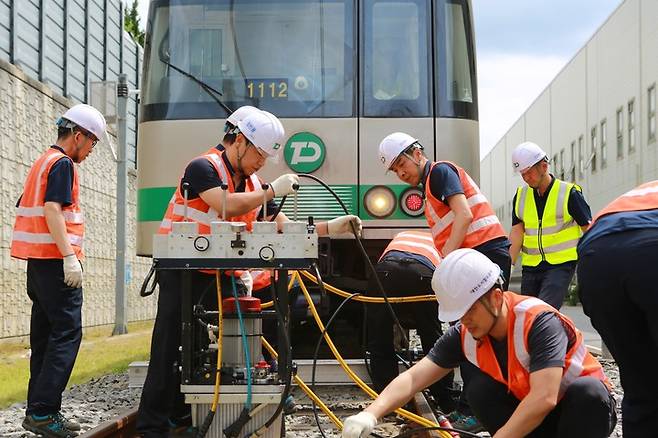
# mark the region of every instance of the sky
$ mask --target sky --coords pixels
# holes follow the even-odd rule
[[[485,156],[567,63],[606,20],[623,0],[472,0],[476,45],[479,101],[480,143],[481,156]],[[138,0],[142,27],[146,22],[148,0]]]

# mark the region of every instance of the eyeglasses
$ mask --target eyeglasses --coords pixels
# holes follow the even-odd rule
[[[88,138],[92,140],[91,148],[93,149],[99,141],[94,135],[88,132],[81,131],[81,133],[87,137]]]

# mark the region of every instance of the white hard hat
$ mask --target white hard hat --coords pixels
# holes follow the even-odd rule
[[[97,140],[101,140],[105,137],[106,125],[105,117],[95,108],[86,104],[77,104],[67,110],[57,122],[57,126],[65,126],[67,121],[70,122],[91,133],[95,136]]]
[[[515,172],[522,173],[529,169],[531,167],[547,157],[546,152],[533,142],[523,142],[514,149],[512,153],[512,162]]]
[[[417,139],[405,133],[399,132],[395,132],[385,137],[381,142],[379,146],[379,157],[382,164],[386,170],[390,170],[392,164],[400,155],[412,145],[418,141]]]
[[[489,291],[501,276],[501,269],[487,257],[474,249],[462,248],[452,252],[445,257],[434,273],[431,283],[439,304],[439,320],[449,322],[459,320],[477,300]]]
[[[270,113],[259,110],[248,115],[242,120],[238,122],[238,127],[240,132],[264,154],[269,158],[277,158],[281,149],[281,143],[285,135],[285,132],[281,123],[276,117]]]
[[[237,126],[238,122],[246,117],[250,114],[255,111],[259,111],[257,107],[246,105],[238,108],[230,114],[226,120],[227,126],[229,123],[233,127]]]

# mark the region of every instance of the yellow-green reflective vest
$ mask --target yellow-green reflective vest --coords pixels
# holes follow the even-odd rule
[[[573,187],[580,191],[580,187],[571,183],[567,183],[556,178],[550,190],[541,220],[538,216],[533,189],[526,185],[517,189],[515,208],[516,215],[524,224],[524,235],[521,253],[523,266],[537,266],[540,262],[545,261],[554,265],[577,260],[577,243],[582,233],[580,228],[568,211],[568,200]]]

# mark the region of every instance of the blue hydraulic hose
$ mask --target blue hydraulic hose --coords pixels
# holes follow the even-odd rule
[[[237,293],[237,288],[234,275],[231,275],[233,293],[236,303],[236,307],[238,315],[241,334],[246,364],[247,390],[247,399],[245,405],[247,410],[251,410],[252,402],[252,393],[251,370],[250,358],[247,339],[246,332]]]

